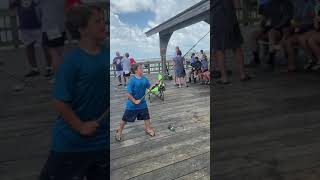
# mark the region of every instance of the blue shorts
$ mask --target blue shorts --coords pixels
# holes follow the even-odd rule
[[[126,109],[124,114],[122,120],[126,122],[135,122],[136,118],[138,120],[149,120],[150,118],[149,112],[148,108],[144,109],[130,110]]]
[[[110,175],[109,171],[110,167],[110,152],[107,150],[103,151],[83,152],[55,152],[51,151],[50,155],[43,168],[41,172],[39,180],[59,180],[84,179],[85,176],[87,180],[105,180],[109,179]]]

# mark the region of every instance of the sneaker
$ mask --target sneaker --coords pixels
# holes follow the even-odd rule
[[[31,71],[24,76],[24,77],[28,78],[29,77],[34,77],[40,75],[40,72],[38,71],[33,70]]]
[[[121,83],[119,84],[118,85],[118,86],[122,86],[122,83]]]

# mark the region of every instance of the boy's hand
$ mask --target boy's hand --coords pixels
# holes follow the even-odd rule
[[[87,122],[83,122],[81,126],[79,127],[78,131],[79,131],[81,135],[87,136],[91,136],[95,134],[96,131],[99,126],[99,123],[96,121],[91,121]]]
[[[141,100],[135,100],[134,103],[135,104],[137,105],[141,103]]]

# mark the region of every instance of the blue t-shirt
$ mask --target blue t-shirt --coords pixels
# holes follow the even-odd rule
[[[60,65],[56,75],[56,81],[53,94],[55,99],[67,103],[82,121],[97,120],[109,106],[109,85],[110,81],[108,72],[110,66],[108,62],[109,53],[109,49],[103,48],[99,54],[95,55],[88,54],[80,48],[76,48],[64,57],[64,62]],[[109,123],[107,118],[101,122],[99,128],[94,136],[83,136],[75,130],[60,116],[58,116],[55,122],[53,130],[53,139],[52,150],[58,152],[79,152],[104,150],[109,148]]]
[[[135,76],[133,76],[129,81],[127,88],[129,94],[130,94],[137,100],[142,98],[146,92],[147,89],[151,87],[150,83],[146,77],[142,76],[140,79]],[[142,100],[140,104],[137,105],[132,102],[132,101],[128,99],[126,105],[126,109],[130,110],[145,109],[147,108],[147,104],[145,99]]]

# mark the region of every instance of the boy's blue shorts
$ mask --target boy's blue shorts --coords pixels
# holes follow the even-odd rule
[[[39,180],[68,180],[77,179],[82,180],[85,176],[87,180],[105,180],[109,179],[110,175],[109,171],[110,167],[110,152],[107,150],[100,150],[102,151],[82,152],[57,152],[51,151],[50,155],[43,168],[40,175]]]
[[[144,109],[130,110],[126,109],[124,114],[122,120],[126,122],[133,122],[137,119],[138,120],[149,120],[150,118],[149,112],[148,108]]]

